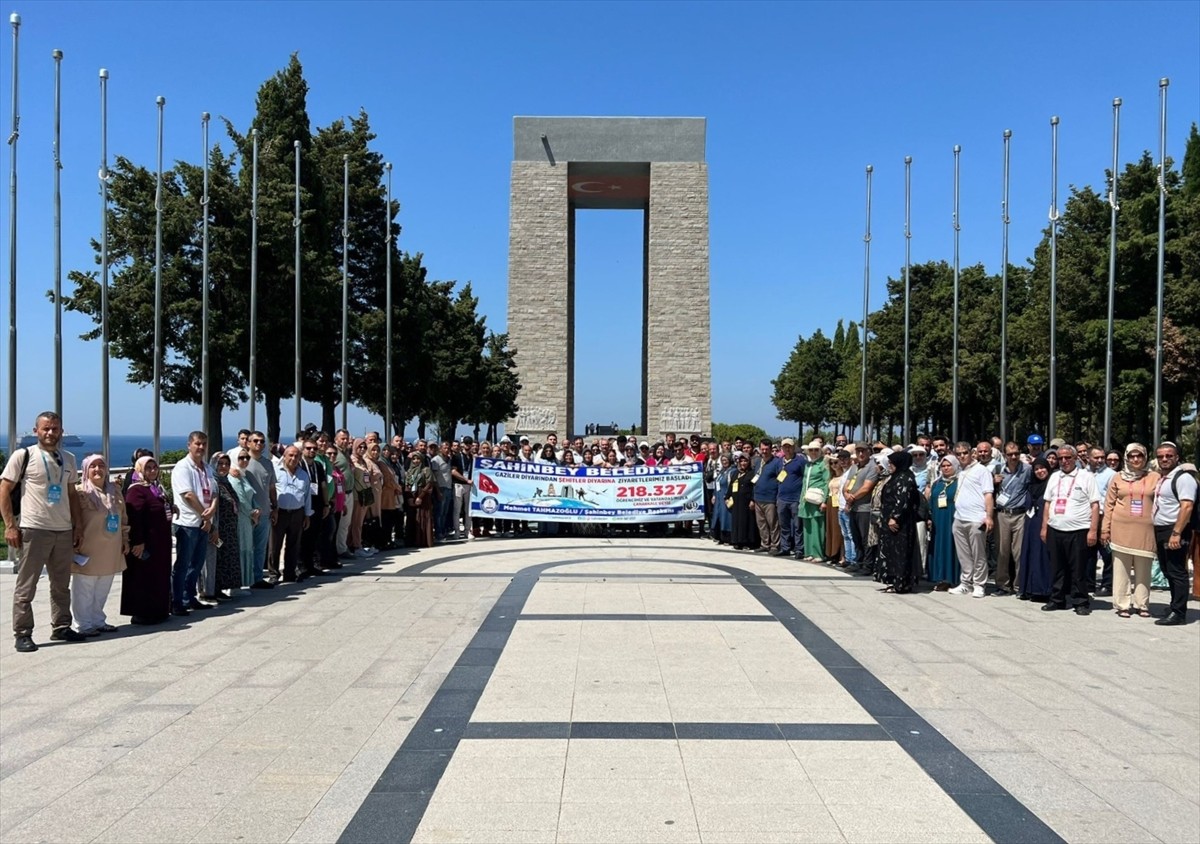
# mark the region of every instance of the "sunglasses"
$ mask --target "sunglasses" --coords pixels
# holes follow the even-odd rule
[[[264,438],[258,437],[260,438],[250,438],[249,440],[250,442],[261,443],[265,442]]]
[[[239,463],[240,462],[249,461],[249,458],[250,459],[248,455],[239,455],[237,459]]]

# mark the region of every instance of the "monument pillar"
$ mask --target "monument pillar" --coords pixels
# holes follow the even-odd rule
[[[574,222],[576,209],[640,209],[644,213],[642,388],[639,432],[654,438],[670,430],[680,434],[711,433],[711,365],[707,166],[705,162],[705,121],[701,118],[557,118],[519,117],[514,119],[514,159],[511,170],[508,331],[521,383],[517,416],[506,422],[506,432],[542,439],[552,430],[562,438],[574,433]]]

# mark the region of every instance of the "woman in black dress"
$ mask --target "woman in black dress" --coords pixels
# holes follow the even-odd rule
[[[1033,462],[1033,476],[1030,483],[1031,509],[1027,511],[1021,552],[1018,597],[1022,600],[1033,600],[1043,603],[1050,595],[1052,578],[1047,548],[1040,535],[1044,504],[1043,495],[1052,470],[1049,461],[1040,457]]]
[[[733,500],[730,507],[732,518],[732,544],[736,550],[748,549],[752,550],[758,547],[760,542],[753,505],[753,493],[754,485],[750,471],[750,462],[747,456],[743,455],[738,458],[736,471],[733,475],[729,485],[729,497]]]
[[[217,536],[219,541],[216,564],[216,597],[233,597],[232,592],[247,584],[242,583],[239,539],[238,534],[238,499],[229,479],[231,460],[229,453],[221,452],[213,458],[217,476],[218,508]]]
[[[159,484],[159,466],[152,456],[142,456],[135,465],[137,480],[131,483],[125,494],[126,512],[130,530],[129,538],[130,550],[126,557],[127,566],[122,575],[120,614],[130,616],[134,625],[156,625],[167,619],[171,610],[172,517],[170,501]]]
[[[911,592],[918,579],[913,565],[920,494],[911,470],[912,455],[906,451],[892,452],[888,458],[891,465],[891,471],[880,498],[879,568],[882,582],[890,584],[884,591],[902,594]]]

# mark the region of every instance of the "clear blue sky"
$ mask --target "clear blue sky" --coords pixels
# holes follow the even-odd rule
[[[153,167],[157,94],[167,97],[166,158],[201,161],[200,112],[249,124],[258,86],[298,51],[310,86],[309,111],[314,127],[366,108],[385,158],[394,162],[394,191],[401,202],[402,248],[423,252],[432,277],[472,282],[490,326],[500,332],[506,325],[508,183],[514,115],[674,115],[707,117],[710,178],[714,419],[792,430],[774,417],[770,384],[799,335],[862,316],[864,165],[875,165],[872,304],[903,265],[903,156],[913,155],[913,261],[951,258],[952,145],[962,144],[961,261],[999,269],[1002,130],[1012,128],[1011,253],[1015,263],[1030,255],[1046,220],[1050,191],[1050,115],[1060,115],[1060,197],[1071,184],[1100,186],[1111,157],[1111,100],[1122,96],[1122,161],[1158,145],[1158,78],[1170,77],[1168,153],[1178,160],[1200,102],[1200,3],[525,3],[20,3],[3,10],[20,12],[19,421],[23,429],[52,401],[53,309],[43,294],[52,286],[52,48],[63,49],[63,270],[93,267],[88,239],[99,235],[99,67],[109,69],[109,151]],[[635,420],[639,401],[641,229],[636,213],[594,212],[582,216],[578,236],[577,422]],[[65,315],[67,429],[90,434],[99,431],[99,344],[77,339],[92,323]],[[149,433],[152,391],[126,384],[124,363],[113,360],[113,434]],[[10,117],[11,29],[0,37],[1,120],[7,137]],[[166,406],[163,433],[184,433],[200,421],[197,407]],[[8,309],[8,192],[3,196],[3,309]],[[244,425],[245,413],[227,413],[226,429]],[[374,424],[355,408],[352,428]]]

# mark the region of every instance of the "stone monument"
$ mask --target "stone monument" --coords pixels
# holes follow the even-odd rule
[[[539,438],[554,430],[561,438],[574,433],[575,212],[579,208],[641,209],[644,213],[642,376],[640,433],[655,437],[669,431],[684,434],[711,432],[711,389],[708,188],[704,118],[556,117],[518,117],[514,119],[514,153],[511,176],[508,308],[508,331],[522,384],[516,417],[506,422],[506,432]]]

